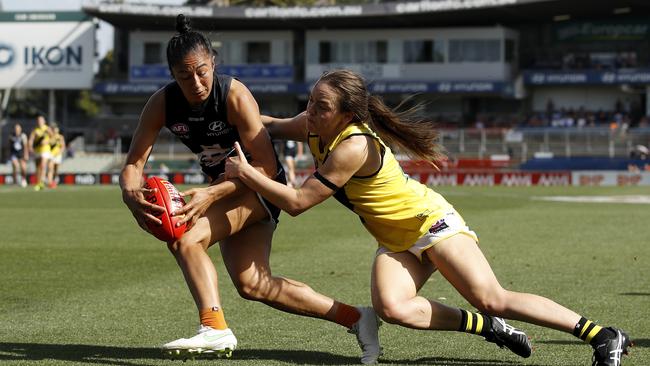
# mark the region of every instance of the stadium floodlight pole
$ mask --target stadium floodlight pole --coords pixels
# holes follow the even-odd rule
[[[55,90],[53,89],[49,89],[48,94],[48,119],[51,123],[55,121],[56,121],[56,103]]]

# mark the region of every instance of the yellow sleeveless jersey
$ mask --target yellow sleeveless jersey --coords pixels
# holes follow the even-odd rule
[[[42,127],[35,127],[34,132],[33,149],[35,153],[45,153],[50,152],[50,138],[49,131],[47,125]]]
[[[369,176],[354,176],[334,194],[335,198],[358,215],[366,228],[376,239],[379,244],[394,252],[406,250],[428,231],[430,227],[446,213],[452,206],[440,195],[419,182],[406,176],[391,151],[367,125],[362,123],[349,124],[323,151],[319,147],[319,136],[310,132],[308,142],[317,168],[325,162],[330,152],[344,140],[353,135],[368,135],[375,139],[382,153],[382,165],[376,173]]]
[[[63,152],[61,150],[63,146],[62,141],[63,137],[61,134],[57,134],[55,135],[54,135],[51,141],[50,147],[51,151],[51,155],[54,157],[59,155]]]

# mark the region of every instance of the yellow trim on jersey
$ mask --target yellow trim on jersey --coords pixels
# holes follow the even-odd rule
[[[34,130],[34,143],[38,143],[33,148],[34,152],[39,154],[48,153],[51,151],[49,140],[50,139],[49,130],[48,126],[39,127],[37,126]]]
[[[419,182],[412,179],[405,174],[388,146],[364,123],[351,123],[321,150],[319,136],[312,133],[309,134],[308,142],[317,169],[324,164],[330,153],[344,140],[355,135],[365,135],[374,139],[382,152],[382,165],[376,173],[367,177],[354,176],[333,196],[358,215],[366,228],[376,239],[379,244],[394,252],[405,251],[427,232],[433,223],[442,218],[452,207],[443,197]]]

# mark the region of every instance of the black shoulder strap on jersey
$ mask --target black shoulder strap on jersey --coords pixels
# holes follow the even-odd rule
[[[227,98],[232,81],[232,77],[227,75],[219,74],[215,73],[213,85],[213,92],[215,96],[214,100],[215,104],[215,110],[220,111],[219,107],[223,108],[223,113],[227,116]]]

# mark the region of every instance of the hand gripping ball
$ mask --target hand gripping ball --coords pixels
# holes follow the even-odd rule
[[[183,216],[171,216],[170,213],[186,205],[183,197],[173,184],[166,180],[159,177],[151,177],[146,180],[144,188],[156,191],[144,195],[148,202],[165,208],[165,212],[151,212],[163,223],[160,225],[147,221],[147,226],[153,235],[161,241],[170,242],[179,239],[184,233],[186,228],[186,224],[176,227],[176,224]]]

